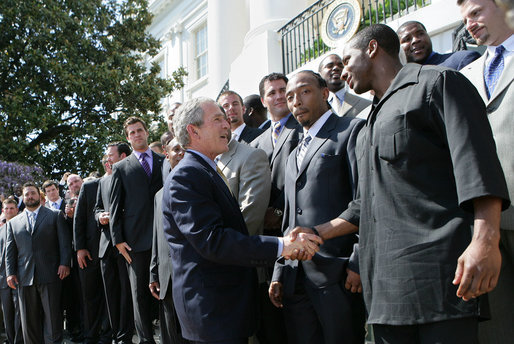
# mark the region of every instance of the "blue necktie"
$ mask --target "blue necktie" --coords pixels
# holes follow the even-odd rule
[[[281,124],[280,122],[276,122],[273,127],[272,138],[273,136],[273,146],[275,146],[278,139],[279,135],[281,131]]]
[[[146,159],[147,158],[147,154],[146,152],[141,154],[141,164],[147,175],[150,179],[152,173],[149,165]]]
[[[504,68],[504,62],[503,53],[506,49],[501,45],[496,48],[494,57],[487,68],[484,77],[486,86],[486,90],[488,98],[492,95],[495,88],[502,72]]]

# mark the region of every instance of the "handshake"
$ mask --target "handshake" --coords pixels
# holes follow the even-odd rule
[[[319,250],[319,245],[323,244],[323,241],[320,236],[316,235],[310,228],[301,227],[297,227],[283,238],[283,250],[281,256],[287,259],[296,260],[310,260]]]

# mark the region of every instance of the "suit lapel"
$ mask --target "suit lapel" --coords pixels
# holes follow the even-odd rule
[[[320,129],[316,136],[312,140],[308,148],[297,175],[297,178],[303,173],[316,153],[327,140],[336,123],[337,117],[333,112],[325,123]]]
[[[35,224],[34,226],[32,235],[36,235],[35,234],[40,225],[44,220],[48,214],[48,209],[43,207],[40,207],[38,214],[36,218]]]
[[[139,172],[136,172],[140,175],[139,177],[140,179],[145,181],[148,185],[150,182],[148,176],[142,166],[134,152],[126,159],[128,159],[127,163],[130,164],[131,168],[136,170]]]
[[[226,166],[230,163],[234,156],[237,150],[237,144],[232,140],[229,144],[229,151],[221,155],[218,165],[222,172],[224,173]]]
[[[288,140],[290,135],[292,134],[295,129],[294,128],[294,122],[296,122],[296,120],[293,115],[288,115],[290,116],[285,125],[275,145],[270,163],[271,166],[272,164],[275,159],[283,147],[284,143]]]
[[[164,159],[163,157],[153,152],[152,153],[152,168],[151,183],[153,184],[157,179],[161,179],[162,181],[162,163]],[[158,172],[161,171],[161,173]]]
[[[466,67],[464,68],[463,72],[468,78],[475,87],[486,105],[489,101],[487,97],[486,92],[485,84],[483,74],[484,76],[484,68],[485,62],[487,55],[487,51],[478,59]]]

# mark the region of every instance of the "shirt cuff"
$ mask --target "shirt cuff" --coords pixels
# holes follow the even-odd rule
[[[278,244],[277,257],[278,257],[282,256],[283,248],[284,247],[283,238],[277,238],[278,240]]]

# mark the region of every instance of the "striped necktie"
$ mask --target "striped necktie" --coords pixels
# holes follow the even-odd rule
[[[495,88],[499,79],[504,68],[504,62],[503,53],[505,49],[503,45],[501,45],[496,48],[494,57],[487,68],[484,77],[486,86],[486,90],[488,98],[492,95]]]
[[[28,211],[28,215],[30,230],[31,235],[34,231],[34,228],[36,220],[36,216],[35,212],[32,212]]]
[[[282,128],[281,122],[276,122],[275,124],[274,122],[272,135],[273,141],[273,146],[275,146],[281,131],[281,126]]]
[[[150,178],[152,174],[149,164],[147,160],[147,156],[148,156],[146,152],[145,152],[141,154],[141,164],[147,175]]]
[[[298,170],[299,170],[304,158],[309,144],[312,139],[312,138],[308,133],[302,140],[299,145],[297,155],[297,166]]]

